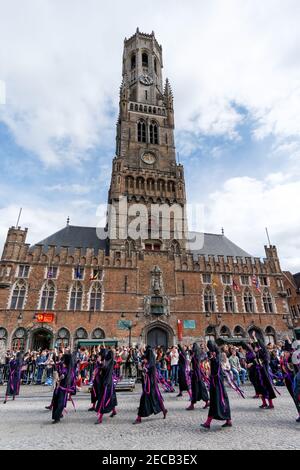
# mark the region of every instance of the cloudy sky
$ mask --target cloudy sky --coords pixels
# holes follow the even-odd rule
[[[23,207],[21,225],[29,227],[29,242],[34,243],[64,226],[68,215],[73,225],[95,225],[97,204],[106,202],[112,159],[115,149],[115,125],[118,113],[118,91],[120,86],[123,40],[134,33],[137,26],[144,32],[155,31],[157,39],[163,46],[164,76],[169,78],[175,97],[176,142],[180,160],[184,164],[189,202],[203,203],[205,207],[204,229],[208,232],[220,233],[223,226],[227,236],[253,255],[264,257],[265,227],[269,229],[271,242],[277,244],[283,268],[300,272],[300,211],[298,207],[300,188],[300,0],[168,0],[135,1],[114,0],[109,3],[98,0],[0,0],[0,95],[5,83],[6,101],[0,105],[0,243],[1,247],[8,227],[16,223],[19,208]]]

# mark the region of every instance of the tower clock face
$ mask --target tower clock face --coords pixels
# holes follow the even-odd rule
[[[141,82],[144,85],[148,86],[153,84],[153,79],[150,75],[144,74],[139,77],[140,84]]]
[[[156,159],[154,154],[150,152],[145,152],[142,156],[141,158],[143,162],[150,165],[154,164]]]

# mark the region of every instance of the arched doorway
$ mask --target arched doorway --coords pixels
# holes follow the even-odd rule
[[[35,351],[49,349],[51,349],[53,336],[51,332],[45,329],[39,329],[34,332],[32,336],[32,350]]]
[[[165,330],[161,328],[157,327],[155,327],[148,332],[147,337],[147,345],[149,345],[152,347],[163,346],[165,350],[166,349],[168,348],[168,332]]]

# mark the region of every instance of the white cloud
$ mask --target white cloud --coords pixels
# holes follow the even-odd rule
[[[278,173],[268,175],[265,179],[259,180],[254,178],[244,177],[233,178],[226,181],[221,189],[210,194],[207,205],[206,231],[216,231],[216,220],[219,227],[224,226],[225,234],[247,251],[254,256],[263,256],[263,245],[267,244],[265,228],[268,228],[272,243],[277,245],[283,269],[300,269],[300,242],[299,238],[300,212],[296,210],[296,202],[299,198],[300,190],[300,181],[290,181],[289,177]]]
[[[66,184],[57,184],[49,186],[45,186],[44,190],[48,191],[53,192],[72,193],[77,194],[86,194],[90,192],[91,188],[90,186],[79,184],[74,183],[72,184],[64,183]]]

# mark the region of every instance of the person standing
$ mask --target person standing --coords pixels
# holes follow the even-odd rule
[[[23,355],[21,352],[17,352],[16,357],[10,360],[9,365],[8,379],[6,393],[4,401],[5,405],[7,402],[8,396],[12,396],[15,401],[15,397],[19,395],[21,380],[22,369],[23,363]]]
[[[170,353],[171,373],[171,380],[172,384],[177,386],[178,384],[178,368],[179,354],[176,346],[173,346]]]
[[[65,353],[62,358],[61,365],[59,369],[59,378],[53,395],[52,404],[51,402],[53,424],[58,424],[63,416],[63,412],[67,405],[68,398],[70,393],[71,393],[75,378],[74,375],[74,367],[71,354]]]
[[[102,424],[103,414],[111,413],[109,417],[113,417],[117,414],[116,412],[117,400],[114,382],[113,380],[114,362],[114,356],[113,352],[110,348],[105,355],[101,373],[101,378],[98,389],[98,394],[96,407],[96,411],[98,414],[98,418],[95,424]]]
[[[183,391],[187,391],[190,392],[189,376],[188,363],[185,349],[179,344],[178,347],[179,354],[178,365],[178,376],[179,392],[177,396],[178,397],[182,397],[183,395]]]
[[[209,352],[209,356],[211,372],[210,379],[210,402],[207,420],[201,426],[206,429],[210,429],[210,426],[213,419],[226,422],[221,427],[231,427],[232,425],[230,403],[224,384],[224,380],[221,368],[220,352],[216,344],[209,340],[207,344]]]
[[[264,343],[261,339],[256,337],[255,332],[253,332],[254,350],[255,351],[257,360],[258,388],[259,395],[261,396],[262,402],[261,409],[274,409],[273,401],[276,397],[274,386],[270,377],[269,370],[269,361],[270,359],[268,350]]]
[[[167,414],[167,410],[164,406],[163,399],[158,386],[155,356],[153,351],[151,347],[147,346],[146,350],[142,358],[143,363],[142,386],[142,393],[138,410],[138,414],[136,419],[133,424],[137,424],[141,423],[141,417],[147,417],[153,414],[163,413],[163,418],[165,419]]]
[[[201,369],[201,351],[197,343],[194,343],[192,348],[191,363],[191,368],[190,372],[191,378],[191,403],[187,410],[194,410],[194,406],[197,401],[203,400],[205,403],[204,409],[209,406],[209,397],[207,389],[205,384],[204,379],[203,373]]]

